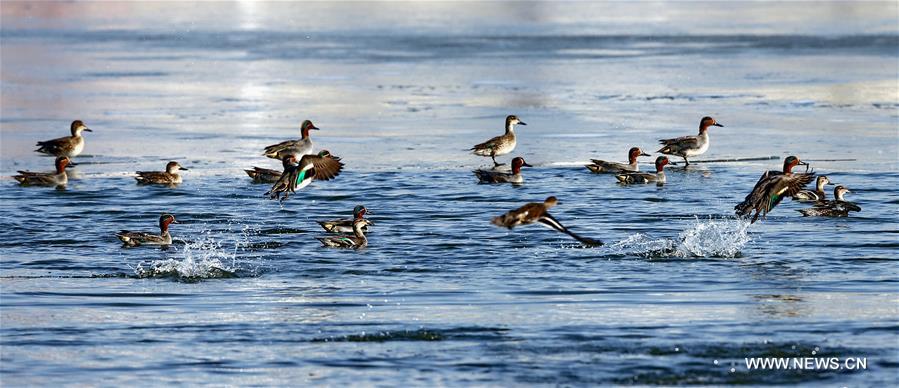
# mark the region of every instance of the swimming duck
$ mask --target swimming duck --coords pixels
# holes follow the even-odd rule
[[[523,178],[521,174],[521,167],[534,167],[531,165],[527,164],[522,157],[517,157],[512,160],[512,168],[511,172],[478,169],[473,171],[478,178],[480,183],[511,183],[518,184],[523,183]]]
[[[84,139],[81,132],[85,131],[92,132],[81,120],[74,120],[70,126],[71,136],[63,137],[45,141],[41,141],[36,144],[39,148],[34,151],[56,156],[65,156],[72,158],[78,155],[83,151],[84,145]]]
[[[503,165],[495,161],[495,156],[505,155],[513,151],[516,146],[516,136],[514,130],[514,125],[518,124],[523,125],[528,125],[514,115],[508,115],[505,121],[505,134],[494,137],[487,141],[476,145],[471,149],[475,155],[484,156],[490,156],[496,166]]]
[[[252,179],[254,183],[276,183],[284,170],[278,171],[278,170],[262,168],[254,166],[252,170],[244,170]],[[291,163],[288,158],[282,158],[282,165],[285,170]]]
[[[56,171],[51,173],[47,173],[23,171],[18,171],[19,175],[12,176],[23,186],[66,186],[68,179],[65,168],[69,165],[73,165],[68,157],[64,156],[60,156],[56,158],[55,163]]]
[[[822,202],[826,200],[826,195],[824,190],[824,186],[828,184],[832,184],[827,176],[821,175],[816,178],[816,191],[804,190],[800,191],[793,196],[792,199],[798,201],[813,201]]]
[[[841,185],[837,185],[834,190],[834,194],[835,200],[816,203],[812,208],[797,210],[805,216],[845,217],[847,217],[850,211],[860,212],[861,208],[857,205],[849,201],[845,201],[843,197],[845,193],[852,193],[849,189]]]
[[[491,222],[495,225],[512,229],[517,226],[530,224],[536,222],[568,235],[585,245],[590,246],[602,246],[603,242],[580,236],[572,232],[559,223],[555,218],[548,213],[549,209],[558,204],[557,198],[553,196],[549,196],[543,203],[529,203],[519,208],[493,218]]]
[[[791,197],[800,191],[813,180],[815,176],[814,172],[810,173],[793,173],[792,169],[798,165],[809,165],[795,156],[789,156],[784,160],[783,171],[766,171],[760,178],[752,190],[741,203],[735,206],[737,216],[748,216],[754,209],[755,213],[752,218],[751,223],[755,222],[761,213],[764,217],[786,197]]]
[[[353,225],[356,220],[364,217],[368,211],[363,205],[357,205],[353,211],[353,219],[322,221],[318,222],[325,231],[333,233],[353,233]],[[370,220],[363,228],[363,232],[368,232],[368,225],[374,225]]]
[[[117,233],[116,237],[122,241],[124,246],[128,246],[132,247],[142,245],[170,245],[172,242],[172,238],[168,230],[169,225],[178,223],[173,214],[161,214],[159,221],[160,234],[158,235],[147,232],[134,232],[123,230]]]
[[[270,158],[282,160],[286,155],[295,155],[299,157],[313,153],[313,144],[309,132],[311,130],[320,130],[309,120],[304,120],[301,125],[301,138],[298,140],[290,140],[272,145],[266,147],[263,155]]]
[[[615,173],[636,172],[640,171],[636,160],[640,156],[652,156],[644,152],[638,147],[632,147],[628,153],[629,164],[592,159],[592,163],[584,166],[594,173]]]
[[[701,119],[699,127],[699,134],[695,136],[686,136],[670,139],[662,139],[658,141],[664,146],[656,152],[671,155],[683,157],[686,166],[690,166],[687,158],[700,155],[707,151],[710,143],[708,131],[708,127],[712,126],[723,127],[723,125],[717,123],[715,119],[707,116]]]
[[[296,156],[291,154],[284,157],[290,159],[284,162],[286,167],[279,178],[269,191],[265,193],[271,199],[279,199],[279,202],[287,199],[290,194],[308,185],[313,179],[318,180],[329,180],[339,175],[343,167],[343,164],[338,157],[333,157],[327,150],[323,150],[317,155],[305,155],[297,162]],[[280,197],[283,192],[284,197]]]
[[[618,174],[615,176],[618,181],[623,184],[644,183],[650,183],[654,182],[660,185],[664,184],[666,181],[666,176],[664,170],[664,166],[670,163],[668,158],[664,156],[658,156],[655,163],[656,170],[655,174],[643,172],[630,172]]]
[[[353,231],[353,235],[341,236],[335,236],[317,237],[323,246],[341,248],[361,248],[367,246],[367,239],[364,234],[364,227],[371,222],[363,218],[358,218],[353,221],[352,227]]]
[[[135,178],[138,184],[150,184],[173,185],[182,183],[182,178],[178,173],[179,170],[187,171],[189,169],[182,167],[177,161],[171,161],[166,165],[166,169],[164,172],[160,171],[137,171]]]

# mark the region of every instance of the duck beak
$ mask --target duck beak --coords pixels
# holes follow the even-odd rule
[[[525,125],[525,126],[528,124],[524,123],[526,122],[520,121],[517,123],[520,125]]]
[[[83,131],[92,132],[93,132],[92,129],[85,127],[83,130]]]
[[[179,170],[189,171],[189,169],[182,167],[179,166]]]
[[[171,224],[180,224],[180,222],[174,219],[171,222]]]
[[[719,123],[716,123],[712,125],[719,127],[724,127],[723,125]]]
[[[666,164],[671,165],[677,166],[678,164],[678,163],[670,161]]]
[[[651,156],[650,154],[643,152],[641,152],[640,156]]]
[[[529,167],[533,167],[533,166],[527,163],[523,163],[522,166]]]
[[[75,163],[70,161],[70,162],[67,163],[66,168],[77,166],[78,164]]]

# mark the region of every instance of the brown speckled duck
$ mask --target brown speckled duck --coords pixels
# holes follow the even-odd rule
[[[592,163],[585,166],[589,170],[594,173],[616,173],[638,172],[639,168],[637,162],[638,156],[652,156],[644,152],[638,147],[632,147],[628,153],[628,164],[623,163],[603,161],[603,160],[592,159]]]
[[[258,167],[252,167],[252,169],[243,170],[252,178],[253,183],[275,183],[280,179],[282,172],[288,168],[292,164],[297,163],[295,158],[291,159],[286,157],[282,159],[282,165],[283,169],[281,171],[277,170]]]
[[[172,242],[172,238],[168,230],[169,225],[178,223],[173,214],[161,214],[159,221],[160,234],[155,234],[148,232],[134,232],[126,230],[122,230],[116,234],[117,238],[122,241],[124,246],[132,247],[142,245],[170,245]]]
[[[516,146],[516,136],[514,130],[514,125],[528,125],[514,115],[508,115],[505,121],[505,134],[489,139],[485,142],[478,144],[471,148],[475,155],[484,156],[489,156],[493,161],[495,166],[503,165],[495,161],[495,156],[505,155],[513,151]]]
[[[66,167],[73,164],[67,156],[58,156],[55,161],[55,165],[56,171],[51,173],[47,173],[23,171],[18,171],[19,175],[12,176],[23,186],[66,186],[68,179],[66,171]]]
[[[816,178],[816,191],[806,190],[802,190],[795,194],[791,199],[798,201],[812,201],[821,202],[826,201],[826,195],[824,189],[824,185],[832,184],[827,176],[821,175]]]
[[[658,185],[663,185],[666,181],[666,176],[664,170],[665,165],[670,163],[668,158],[664,156],[658,156],[655,163],[656,170],[655,174],[644,172],[631,172],[619,174],[614,177],[622,184],[647,183],[655,183]]]
[[[783,171],[766,171],[757,182],[752,190],[741,203],[735,206],[736,214],[742,217],[756,211],[751,220],[752,224],[758,219],[760,214],[765,216],[786,197],[791,197],[800,191],[814,179],[815,173],[793,173],[792,169],[798,165],[809,165],[795,156],[789,156],[784,160]]]
[[[80,154],[83,150],[85,142],[82,133],[83,131],[92,132],[81,120],[75,120],[70,125],[71,136],[62,137],[46,141],[41,141],[36,144],[39,148],[34,151],[56,156],[65,156],[72,158]]]
[[[182,167],[177,161],[171,161],[167,163],[165,171],[137,171],[135,178],[138,184],[149,184],[170,185],[174,185],[182,183],[182,177],[177,172],[181,170],[186,171],[189,169]]]
[[[838,217],[848,217],[850,211],[860,212],[861,208],[857,205],[851,202],[844,200],[844,194],[852,192],[843,185],[837,185],[834,190],[834,194],[835,200],[818,202],[811,208],[798,210],[803,216]]]
[[[686,136],[670,139],[663,139],[658,142],[664,146],[657,151],[664,154],[682,157],[685,162],[685,166],[689,166],[688,157],[698,156],[704,153],[708,150],[710,143],[708,128],[711,126],[724,127],[715,120],[710,117],[702,117],[699,127],[699,134],[695,136]]]
[[[508,183],[519,184],[523,183],[523,178],[521,174],[521,167],[534,167],[529,164],[521,157],[517,157],[512,160],[511,172],[479,169],[472,172],[478,177],[480,183]]]
[[[531,224],[537,222],[543,225],[568,235],[587,246],[602,246],[603,242],[580,236],[572,232],[558,222],[548,211],[552,207],[558,204],[557,197],[550,196],[542,203],[529,203],[519,208],[493,218],[491,222],[495,225],[512,229],[517,226]]]

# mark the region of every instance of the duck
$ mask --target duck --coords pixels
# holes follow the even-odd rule
[[[851,202],[844,200],[844,195],[852,192],[843,185],[837,185],[834,190],[834,194],[835,200],[829,201],[822,201],[817,203],[811,208],[796,210],[807,217],[813,216],[834,217],[848,217],[850,211],[860,212],[861,208],[857,205]]]
[[[177,224],[179,223],[172,214],[165,213],[160,216],[159,221],[160,234],[155,234],[148,232],[134,232],[126,230],[122,230],[114,235],[123,242],[123,246],[133,247],[143,245],[172,245],[172,237],[169,232],[168,228],[170,224]]]
[[[73,158],[83,152],[85,141],[82,132],[94,132],[89,128],[80,120],[75,120],[70,125],[71,136],[62,137],[46,141],[40,141],[35,145],[40,147],[34,151],[58,157],[63,156]]]
[[[508,183],[519,184],[523,183],[523,178],[521,174],[521,167],[534,167],[526,162],[522,157],[517,157],[512,160],[512,167],[511,172],[479,169],[472,172],[478,177],[480,183]]]
[[[706,116],[701,119],[699,127],[699,134],[695,136],[684,136],[676,138],[658,140],[664,146],[656,152],[670,155],[683,157],[686,166],[689,166],[689,162],[688,157],[698,156],[704,153],[708,150],[710,143],[708,130],[709,126],[725,127],[711,117]]]
[[[591,159],[592,163],[584,166],[592,172],[597,174],[606,173],[616,173],[638,172],[639,168],[637,162],[637,158],[640,156],[652,156],[644,152],[638,147],[632,147],[628,152],[628,157],[629,163],[627,164],[615,162],[609,162],[601,160]]]
[[[320,130],[309,120],[304,120],[301,125],[301,138],[298,140],[290,140],[265,147],[263,155],[270,158],[281,160],[288,155],[295,155],[298,157],[313,154],[313,144],[310,135],[310,130]]]
[[[614,177],[622,184],[647,183],[656,183],[659,185],[666,183],[666,176],[664,170],[664,165],[672,164],[666,156],[658,156],[655,162],[656,172],[655,174],[643,172],[629,172],[618,174]]]
[[[353,219],[334,220],[326,221],[318,221],[319,225],[326,231],[332,233],[353,233],[353,225],[356,220],[364,217],[369,211],[364,205],[357,205],[353,210]],[[375,224],[369,220],[368,222],[363,228],[363,232],[368,232],[368,226]]]
[[[367,239],[364,233],[365,226],[370,224],[370,221],[363,218],[358,218],[354,220],[352,225],[353,235],[329,236],[316,238],[322,243],[322,246],[340,248],[353,248],[357,249],[367,246]]]
[[[759,179],[744,201],[734,207],[737,216],[744,217],[755,211],[750,223],[756,222],[760,214],[765,216],[786,197],[791,197],[800,191],[815,178],[814,172],[808,173],[793,173],[792,170],[795,166],[802,165],[808,166],[808,163],[802,162],[797,156],[787,156],[784,161],[782,171],[766,171]]]
[[[473,154],[481,156],[490,156],[496,166],[504,165],[497,162],[494,157],[507,154],[514,150],[516,146],[516,136],[514,130],[514,125],[528,125],[522,121],[515,115],[508,115],[505,120],[505,134],[494,137],[482,143],[476,145],[471,148]]]
[[[58,156],[55,160],[55,172],[49,173],[22,171],[18,171],[19,175],[12,176],[22,186],[54,186],[58,187],[65,186],[69,180],[66,171],[66,167],[75,164],[66,156]]]
[[[340,158],[332,156],[328,150],[323,150],[317,155],[304,155],[298,162],[296,156],[292,154],[285,156],[285,168],[278,180],[273,185],[271,189],[265,193],[271,199],[277,199],[281,202],[286,199],[292,193],[309,185],[312,180],[329,180],[334,178],[340,174],[344,165],[340,160]],[[284,194],[283,198],[280,194]]]
[[[258,167],[252,167],[252,170],[244,170],[252,179],[254,183],[274,183],[278,181],[283,171],[287,169],[289,162],[289,158],[282,158],[282,164],[283,168],[281,171],[277,170]]]
[[[827,176],[821,175],[816,178],[816,191],[806,190],[802,190],[795,194],[792,199],[796,201],[810,201],[821,202],[826,201],[826,195],[824,189],[824,185],[832,184]]]
[[[517,226],[531,224],[536,222],[560,232],[564,233],[568,235],[586,246],[596,247],[604,245],[603,241],[595,240],[577,235],[565,227],[547,211],[558,204],[558,199],[554,196],[549,196],[541,203],[536,202],[526,204],[519,208],[510,211],[502,215],[493,218],[491,223],[497,226],[506,228],[510,230]]]
[[[178,171],[188,171],[188,170],[175,161],[171,161],[166,164],[166,171],[137,171],[135,178],[138,184],[150,184],[171,185],[180,184],[183,180]]]

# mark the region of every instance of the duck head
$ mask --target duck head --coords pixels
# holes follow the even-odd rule
[[[353,212],[354,220],[356,219],[363,218],[368,211],[363,205],[358,205],[354,208]]]
[[[81,120],[76,120],[71,123],[70,128],[70,129],[72,136],[80,136],[82,132],[82,131],[86,131],[91,132],[93,131],[85,125]]]
[[[792,168],[798,165],[803,165],[808,166],[808,163],[803,162],[797,157],[792,155],[785,158],[783,168],[783,173],[788,174],[792,173]]]
[[[708,127],[712,126],[723,127],[725,127],[723,125],[718,123],[714,118],[707,116],[701,119],[699,127],[700,129],[700,133],[707,131]]]
[[[167,231],[170,224],[177,224],[179,223],[172,214],[165,213],[160,216],[159,225],[160,229],[163,233]]]
[[[844,201],[843,195],[847,193],[851,193],[851,192],[847,187],[840,185],[839,185],[834,188],[834,196],[837,201]]]
[[[657,172],[662,172],[664,168],[665,165],[672,164],[666,156],[658,156],[655,162],[655,165]]]
[[[512,170],[513,174],[519,174],[521,169],[521,167],[533,167],[533,166],[525,162],[525,160],[521,157],[517,157],[512,160]]]
[[[187,171],[188,169],[181,166],[178,162],[174,161],[170,161],[166,166],[166,172],[170,174],[173,174],[180,170],[182,170]]]
[[[63,172],[67,166],[72,165],[74,165],[69,158],[64,156],[59,156],[61,157],[57,157],[55,161],[56,173],[59,174]]]
[[[629,151],[628,155],[628,159],[631,164],[636,163],[637,158],[640,156],[652,156],[649,154],[644,152],[641,148],[637,147],[632,147]]]
[[[298,161],[296,155],[292,154],[285,156],[282,160],[282,166],[285,170],[286,169],[290,166],[295,165]]]
[[[513,127],[515,125],[527,125],[526,123],[522,121],[515,115],[508,115],[506,119],[506,129],[510,131]]]
[[[546,198],[544,202],[544,206],[548,209],[558,204],[558,200],[555,196],[551,196],[547,198]]]
[[[831,183],[828,177],[823,175],[821,175],[817,177],[816,182],[816,186],[818,190],[823,190],[824,185],[831,185],[834,183]]]
[[[301,125],[301,135],[303,139],[309,137],[309,131],[312,130],[319,130],[319,128],[314,125],[311,121],[312,120],[304,120]]]

